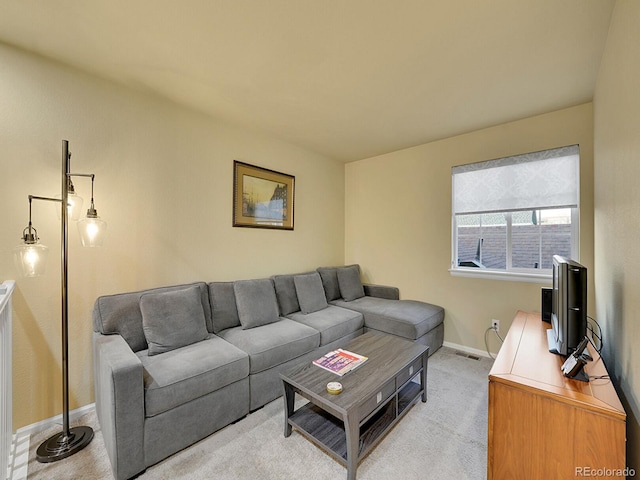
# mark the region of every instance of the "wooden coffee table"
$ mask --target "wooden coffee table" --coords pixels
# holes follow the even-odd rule
[[[428,347],[395,336],[372,332],[366,332],[342,348],[369,357],[366,362],[342,377],[309,363],[303,364],[281,374],[284,387],[285,415],[284,436],[289,437],[293,428],[347,468],[347,480],[355,480],[357,465],[408,411],[420,399],[425,403],[427,399],[427,375]],[[344,388],[341,394],[329,394],[326,389],[327,382],[340,382]],[[295,393],[310,401],[298,410],[294,409]]]

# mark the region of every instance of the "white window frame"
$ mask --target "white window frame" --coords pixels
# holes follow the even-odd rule
[[[548,284],[552,279],[552,269],[512,268],[512,231],[513,227],[512,216],[510,212],[504,212],[507,226],[506,241],[506,269],[498,269],[467,267],[458,265],[458,234],[457,218],[452,207],[452,232],[451,236],[452,246],[452,253],[450,274],[454,276],[480,278],[539,283]],[[579,228],[580,206],[578,200],[578,205],[571,208],[571,257],[579,261]]]

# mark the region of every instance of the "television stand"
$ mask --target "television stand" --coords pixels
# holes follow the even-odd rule
[[[539,313],[518,312],[499,352],[489,375],[488,440],[487,479],[492,480],[522,478],[524,471],[528,479],[566,479],[580,476],[579,468],[588,467],[616,471],[625,469],[626,415],[610,379],[606,378],[593,379],[587,383],[565,377],[560,369],[565,357],[549,353],[547,330],[551,325],[542,321]],[[589,343],[588,348],[593,360],[584,367],[587,375],[594,377],[608,376],[607,371],[597,351]]]

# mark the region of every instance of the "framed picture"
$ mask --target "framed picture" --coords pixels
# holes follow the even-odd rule
[[[294,230],[294,197],[295,177],[282,173],[237,161],[234,161],[233,227],[249,227]]]

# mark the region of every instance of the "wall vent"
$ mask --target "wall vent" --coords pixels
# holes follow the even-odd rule
[[[458,351],[456,351],[456,355],[467,358],[475,360],[479,360],[480,358],[478,356],[464,352]]]

